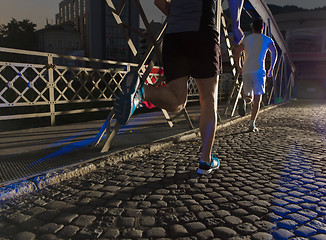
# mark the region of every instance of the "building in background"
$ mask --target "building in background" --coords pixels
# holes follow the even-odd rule
[[[79,56],[84,56],[84,52],[82,48],[80,33],[76,31],[73,24],[69,23],[57,25],[48,25],[43,29],[36,31],[37,36],[38,48],[39,51],[47,52],[51,52],[59,54]]]
[[[85,56],[92,58],[105,59],[128,62],[133,62],[134,58],[121,31],[112,14],[105,0],[62,0],[59,4],[59,12],[56,16],[56,23],[57,25],[70,22],[74,25],[76,30],[81,34],[81,44],[83,49],[85,49]],[[137,30],[139,29],[139,17],[137,9],[133,1],[127,1],[124,10],[120,16],[123,21]],[[130,36],[138,48],[138,39],[135,33],[129,32]],[[114,3],[118,6],[119,1],[113,0]]]
[[[288,13],[284,14],[276,15],[275,19],[287,43],[291,55],[296,67],[295,90],[296,97],[301,98],[326,98],[326,10],[311,10],[309,11]]]
[[[141,30],[143,37],[140,38],[140,42],[139,49],[141,58],[142,56],[143,58],[147,51],[153,44],[150,40],[149,31],[148,33],[147,29],[141,29]],[[154,22],[153,19],[149,24],[150,30],[154,36],[155,38],[160,33],[163,27],[163,24],[158,22]]]

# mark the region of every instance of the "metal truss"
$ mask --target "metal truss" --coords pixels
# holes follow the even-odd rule
[[[116,22],[119,26],[127,42],[130,49],[133,54],[139,61],[138,65],[136,69],[144,82],[146,79],[149,84],[157,85],[164,81],[164,76],[157,80],[158,81],[153,81],[148,77],[154,66],[157,62],[162,63],[162,55],[161,51],[162,47],[162,40],[163,34],[167,25],[167,22],[164,23],[162,28],[156,36],[154,34],[151,29],[147,18],[141,4],[139,0],[133,0],[136,6],[146,30],[148,39],[150,43],[150,45],[145,55],[141,57],[134,44],[131,38],[128,33],[128,30],[132,31],[141,36],[143,35],[137,30],[131,28],[128,24],[124,23],[120,16],[128,0],[121,0],[119,3],[119,7],[115,5],[112,0],[106,0]],[[113,109],[107,118],[100,131],[96,142],[95,146],[99,144],[106,131],[107,135],[103,146],[101,152],[105,152],[109,150],[112,142],[121,127],[121,123],[120,125],[117,121],[111,131],[111,122],[114,118],[114,114]],[[163,109],[161,110],[168,123],[170,127],[173,127],[173,121],[181,115],[185,117],[190,129],[194,129],[193,124],[185,107],[182,111],[172,117],[170,115],[167,111]]]
[[[0,108],[4,109],[1,113],[0,120],[8,120],[47,117],[51,118],[51,126],[55,125],[56,121],[56,116],[61,115],[110,110],[117,95],[120,90],[120,83],[129,69],[134,66],[132,64],[106,60],[92,59],[82,57],[66,56],[56,54],[6,48],[0,47],[1,54],[13,54],[15,59],[21,58],[34,63],[9,62],[0,61]],[[77,105],[83,105],[98,102],[107,102],[106,107],[98,108],[76,108]],[[109,67],[98,69],[86,67],[90,63],[100,63]],[[70,62],[67,66],[59,65],[58,62]],[[32,111],[23,111],[21,112],[17,109],[27,109],[28,107]],[[151,78],[158,78],[157,74],[151,74]],[[75,105],[71,109],[67,105]],[[40,63],[35,63],[36,58]],[[59,105],[65,107],[58,108]],[[6,112],[11,113],[6,115]]]
[[[105,135],[107,135],[101,152],[109,151],[111,143],[121,126],[117,124],[111,128],[114,115],[112,108],[114,101],[121,90],[120,83],[128,71],[136,69],[142,78],[153,84],[158,84],[165,79],[161,74],[150,73],[155,64],[161,62],[161,50],[162,38],[166,25],[165,21],[160,32],[154,35],[149,26],[150,25],[143,10],[139,0],[133,0],[138,10],[147,32],[147,37],[151,44],[144,55],[139,54],[128,33],[132,31],[142,36],[139,30],[133,29],[122,21],[120,16],[128,0],[120,0],[118,8],[114,5],[112,0],[106,0],[114,18],[126,39],[131,51],[138,61],[137,63],[125,63],[113,61],[70,56],[0,47],[1,57],[5,56],[5,60],[0,61],[0,107],[3,111],[0,120],[9,120],[45,117],[51,119],[51,126],[56,124],[56,116],[68,114],[103,111],[111,111],[98,134],[94,145],[98,145]],[[273,78],[269,80],[264,98],[264,104],[268,105],[273,102],[279,102],[291,98],[295,69],[284,40],[271,13],[264,1],[254,0],[245,1],[244,10],[252,17],[261,17],[265,23],[265,34],[273,38],[278,48],[279,57],[275,69]],[[233,54],[234,46],[228,32],[230,22],[221,12],[223,7],[219,7],[220,10],[217,21],[219,33],[221,28],[224,34],[232,71],[232,81],[233,89],[228,99],[224,114],[231,108],[230,116],[234,115],[238,100],[241,95],[242,85],[241,76],[237,73]],[[169,126],[173,127],[173,121],[183,114],[188,122],[190,128],[194,128],[186,110],[172,117],[164,110],[161,110]],[[198,99],[198,91],[196,87],[195,80],[191,78],[189,82],[188,96],[194,99]],[[7,55],[16,55],[29,60],[20,62],[11,62],[6,59]],[[75,105],[90,103],[99,103],[105,103],[105,107],[87,107]],[[104,67],[94,69],[86,66],[92,66],[93,63],[97,63]],[[19,113],[18,108],[31,108],[32,110]],[[227,74],[221,76],[223,81],[230,82],[230,78],[224,78]],[[218,6],[222,6],[222,0],[218,0]],[[72,108],[68,107],[75,104]]]
[[[291,87],[293,84],[295,67],[289,55],[289,51],[273,17],[265,2],[261,0],[245,1],[244,10],[253,18],[258,17],[262,18],[265,24],[265,34],[273,38],[278,48],[280,57],[278,61],[275,73],[272,79],[272,85],[265,97],[266,101],[262,104],[270,104],[273,98],[275,102],[279,102],[291,97]],[[233,88],[225,108],[224,114],[227,115],[228,109],[231,109],[230,117],[234,115],[237,106],[238,100],[241,96],[243,85],[240,74],[237,73],[233,51],[234,49],[234,45],[232,46],[228,31],[228,29],[230,22],[222,12],[222,7],[223,0],[218,0],[219,9],[217,22],[219,34],[220,34],[221,27],[225,36],[226,44],[232,70],[232,73],[234,80]],[[156,61],[161,61],[161,46],[162,36],[166,26],[166,21],[159,34],[155,37],[150,28],[148,21],[139,1],[140,0],[134,0],[139,12],[139,13],[148,33],[149,39],[152,44],[145,55],[140,61],[138,67],[138,71],[141,72],[146,61],[150,60],[147,69],[142,75],[143,80],[146,79]],[[129,46],[134,55],[139,58],[138,53],[126,31],[126,25],[122,24],[122,20],[119,16],[126,3],[126,0],[122,0],[118,8],[116,8],[111,0],[106,0],[111,10],[113,15],[125,36]],[[113,129],[108,136],[101,152],[107,151],[110,147],[111,142],[121,126],[117,122]],[[164,115],[172,127],[171,119],[166,111],[162,110]],[[188,115],[185,111],[185,116],[189,123],[189,127],[193,127]],[[111,113],[107,120],[108,122],[112,120],[115,114]],[[155,49],[155,56],[151,55]],[[109,132],[108,127],[105,131]],[[102,137],[104,134],[103,130]],[[176,117],[180,115],[179,113]]]

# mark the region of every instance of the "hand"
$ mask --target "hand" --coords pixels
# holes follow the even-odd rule
[[[171,0],[154,0],[154,3],[161,11],[163,13],[167,16],[169,15],[170,9]]]
[[[273,71],[274,70],[270,69],[268,71],[267,77],[272,77],[273,75]]]
[[[237,45],[241,42],[244,37],[244,33],[243,32],[240,28],[236,27],[233,30],[233,38],[236,45]]]
[[[243,68],[239,66],[237,66],[237,68],[239,75],[241,75],[243,70]]]

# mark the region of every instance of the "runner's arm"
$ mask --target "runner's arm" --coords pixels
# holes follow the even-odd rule
[[[274,76],[273,75],[273,70],[277,60],[278,54],[274,43],[272,42],[271,41],[268,45],[268,49],[271,53],[271,64],[269,69],[268,72],[267,76],[270,77]]]
[[[237,69],[239,74],[242,74],[242,70],[243,66],[240,66],[241,53],[244,51],[244,44],[241,43],[241,45],[240,43],[236,49],[235,54],[235,58]]]
[[[244,38],[244,34],[242,30],[240,25],[240,21],[241,13],[244,1],[245,0],[228,0],[229,9],[231,17],[233,34],[233,37],[235,44],[239,44],[242,40]]]
[[[162,12],[167,16],[169,15],[171,0],[154,0],[154,3],[161,11]]]

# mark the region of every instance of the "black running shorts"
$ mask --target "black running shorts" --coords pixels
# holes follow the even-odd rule
[[[186,32],[165,34],[163,44],[163,64],[165,77],[167,82],[186,76],[196,78],[208,78],[216,76],[221,73],[221,51],[218,42],[218,32],[211,30],[213,31],[198,32]]]

